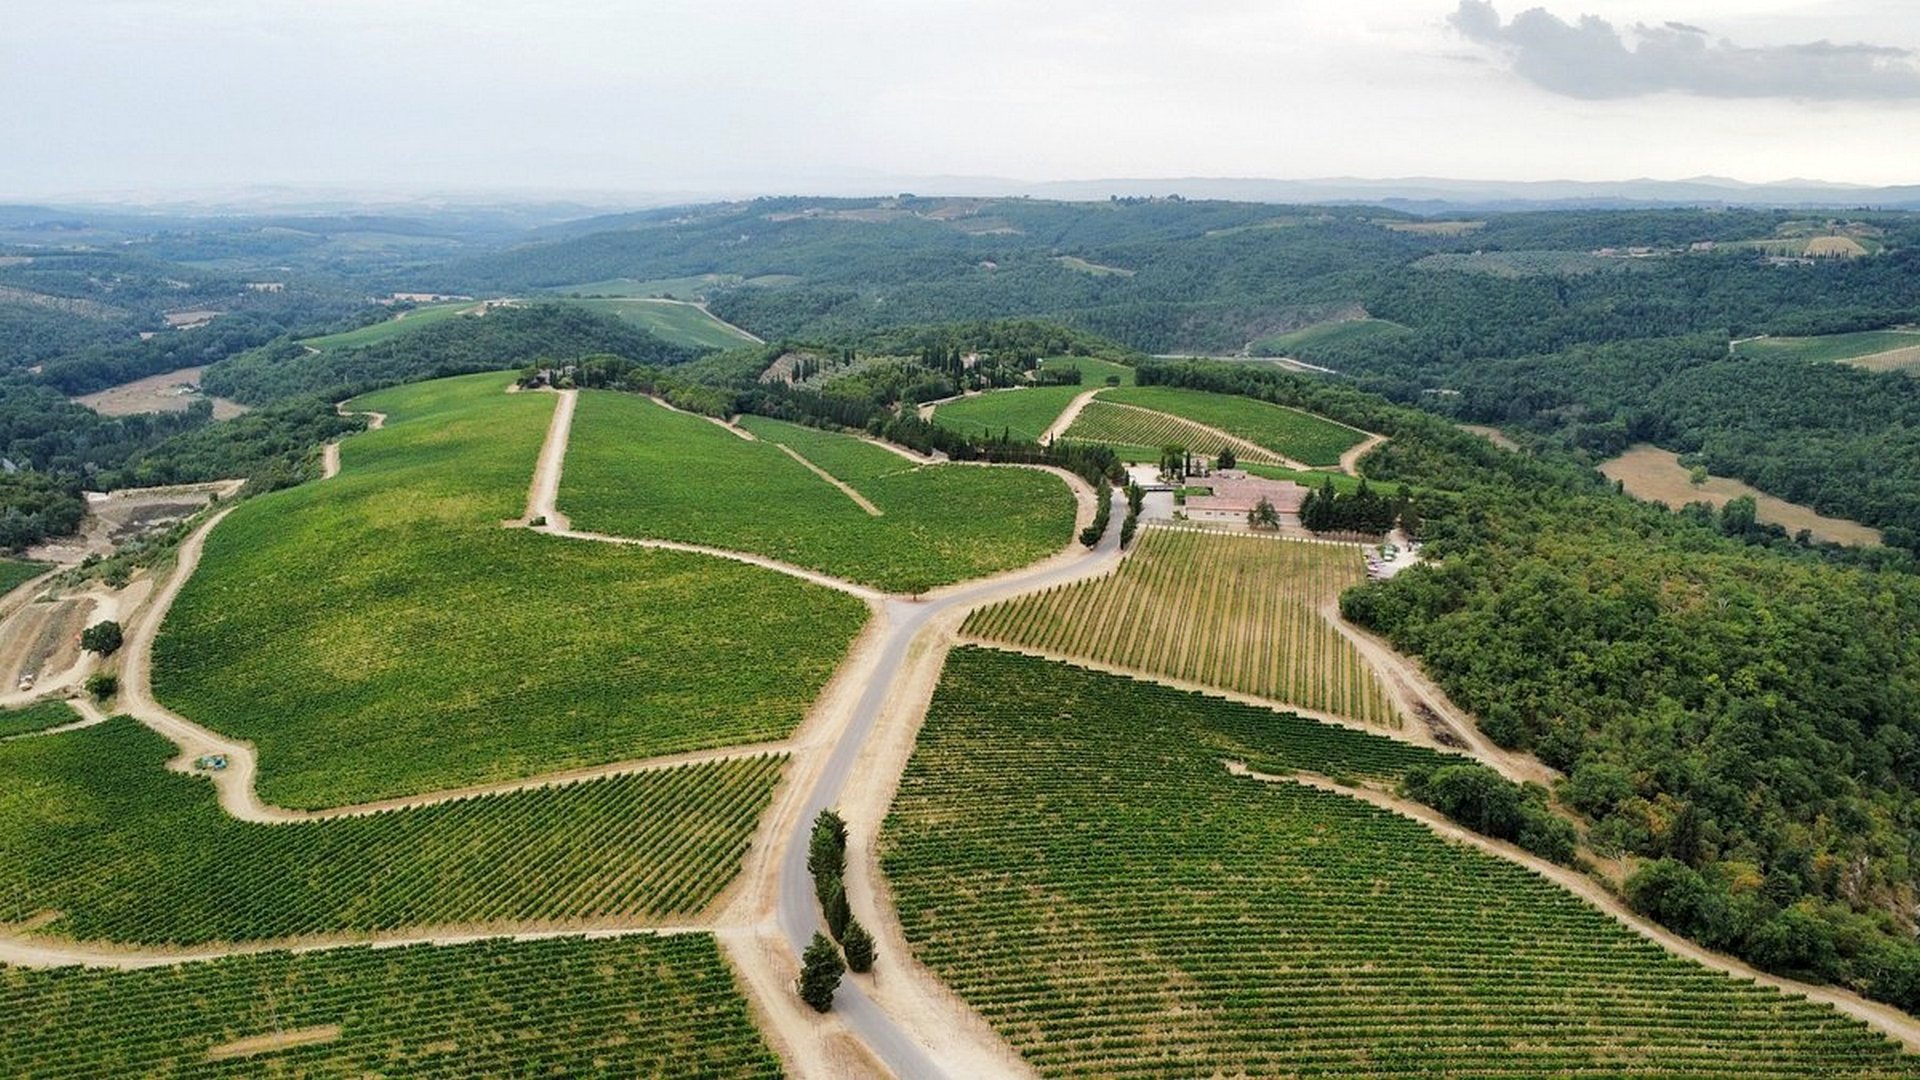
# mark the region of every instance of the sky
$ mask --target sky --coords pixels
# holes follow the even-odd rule
[[[1920,25],[1909,0],[1546,0],[1544,8],[1508,0],[545,0],[5,0],[0,53],[0,198],[210,194],[266,185],[415,194],[467,192],[795,192],[947,176],[1050,180],[1103,178],[1421,176],[1511,180],[1730,177],[1754,181],[1806,178],[1879,185],[1920,183]]]

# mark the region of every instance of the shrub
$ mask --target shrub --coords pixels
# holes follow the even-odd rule
[[[81,644],[84,649],[95,653],[103,657],[110,656],[120,648],[123,642],[123,634],[121,626],[116,621],[106,620],[85,628],[81,636]]]
[[[85,688],[88,693],[97,700],[104,701],[114,696],[118,689],[118,678],[114,673],[100,672],[92,675],[85,681]]]

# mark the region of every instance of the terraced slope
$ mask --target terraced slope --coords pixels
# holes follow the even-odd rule
[[[757,1031],[711,936],[594,940],[568,939],[380,949],[357,948],[304,954],[271,953],[127,973],[63,969],[41,972],[0,969],[0,1075],[25,1078],[285,1076],[450,1077],[564,1075],[669,1076],[679,1078],[774,1078],[782,1071]]]
[[[1062,548],[1071,538],[1075,501],[1063,480],[1035,470],[921,465],[855,438],[757,417],[743,418],[741,426],[758,437],[749,442],[700,417],[673,412],[640,396],[586,390],[580,397],[558,502],[577,530],[697,543],[763,555],[891,592],[911,593],[1032,563]],[[880,512],[877,516],[791,454],[847,485]]]
[[[953,653],[882,838],[881,857],[915,952],[1046,1076],[1253,1075],[1328,1076],[1914,1076],[1920,1066],[1883,1036],[1829,1008],[1717,974],[1672,956],[1556,886],[1509,862],[1441,839],[1421,825],[1338,793],[1229,775],[1222,759],[1248,760],[1259,771],[1391,776],[1423,752],[1343,728],[1325,727],[1026,657],[965,648]]]
[[[1318,610],[1365,577],[1359,549],[1351,546],[1149,527],[1115,573],[992,605],[972,614],[962,628],[970,635],[1245,693],[1376,724],[1398,726],[1388,693],[1357,651]]]
[[[298,808],[322,808],[555,772],[572,767],[782,738],[796,726],[867,617],[858,600],[774,572],[707,557],[570,540],[501,526],[521,514],[555,399],[549,394],[505,394],[508,376],[478,375],[381,391],[351,405],[388,414],[386,426],[342,444],[343,472],[332,479],[248,500],[210,533],[201,565],[176,602],[156,642],[154,684],[161,701],[193,721],[258,746],[260,794],[268,803]]]
[[[697,914],[734,878],[784,762],[776,755],[723,761],[335,820],[273,825],[243,823],[224,814],[205,781],[165,770],[172,744],[126,717],[84,730],[0,744],[0,923],[29,921],[49,911],[63,914],[44,931],[82,939],[174,945],[385,931],[434,925],[503,926],[589,918],[652,924]]]

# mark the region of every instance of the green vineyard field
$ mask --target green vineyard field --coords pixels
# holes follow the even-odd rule
[[[1354,647],[1317,610],[1365,577],[1358,547],[1149,526],[1116,572],[976,610],[964,624],[963,632],[985,640],[1033,648],[1235,691],[1379,725],[1398,726],[1400,721],[1381,682]]]
[[[560,507],[580,530],[697,543],[760,554],[891,592],[910,593],[1018,567],[1054,553],[1070,541],[1075,506],[1064,481],[1031,469],[919,464],[855,438],[752,416],[740,421],[758,439],[744,440],[699,417],[672,412],[642,397],[590,390],[580,397],[560,495]],[[882,512],[874,517],[843,492],[783,451],[784,445],[854,489]]]
[[[1432,754],[1382,738],[1023,656],[965,647],[952,654],[881,839],[881,860],[914,951],[1046,1076],[1916,1076],[1920,1063],[1877,1032],[1831,1009],[1679,960],[1543,878],[1361,801],[1303,786],[1231,776],[1222,759],[1245,759],[1262,771],[1390,776]]]
[[[1130,386],[1134,380],[1133,368],[1086,357],[1066,357],[1046,360],[1046,369],[1074,367],[1082,371],[1082,381],[1079,385],[1029,387],[991,391],[938,406],[932,419],[939,425],[976,438],[993,439],[1009,436],[1016,440],[1038,442],[1074,398],[1087,391],[1104,387],[1109,376],[1119,379],[1119,385]]]
[[[697,914],[734,878],[785,759],[771,756],[710,763],[325,821],[264,825],[237,821],[220,809],[207,782],[165,770],[173,745],[125,717],[55,737],[0,743],[0,922],[21,922],[51,911],[63,913],[47,932],[83,939],[156,944],[278,939],[337,932],[363,933],[431,925],[499,925],[613,918],[650,923]]]
[[[759,1035],[711,936],[677,935],[594,940],[573,938],[378,949],[356,948],[301,954],[275,952],[134,972],[0,970],[0,1075],[35,1080],[106,1077],[298,1077],[652,1076],[708,1080],[770,1080],[781,1075],[780,1064]]]
[[[0,710],[0,738],[32,733],[63,725],[74,723],[80,719],[79,714],[63,701],[46,701],[18,709]]]
[[[49,569],[49,565],[44,563],[0,557],[0,594],[6,593]]]
[[[1367,438],[1363,432],[1305,412],[1243,397],[1170,387],[1152,386],[1116,389],[1103,394],[1102,399],[1163,412],[1215,428],[1264,447],[1277,454],[1308,465],[1325,467],[1337,465],[1343,453]]]
[[[261,797],[282,806],[321,808],[549,773],[562,769],[785,737],[798,724],[868,615],[864,604],[837,592],[729,560],[550,537],[501,525],[520,515],[555,397],[504,393],[508,376],[480,375],[381,391],[355,403],[390,415],[386,427],[347,440],[339,477],[247,500],[210,533],[202,562],[171,610],[155,645],[154,682],[160,701],[200,724],[257,745]]]
[[[1185,447],[1190,453],[1212,458],[1229,443],[1215,430],[1170,414],[1137,407],[1107,402],[1104,395],[1087,403],[1062,435],[1063,439],[1080,442],[1097,442],[1113,446],[1126,459],[1157,460],[1163,447],[1173,445]],[[1236,454],[1249,463],[1279,464],[1282,457],[1269,451],[1236,446]]]

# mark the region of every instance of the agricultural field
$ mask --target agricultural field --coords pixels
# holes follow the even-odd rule
[[[1257,355],[1270,356],[1290,356],[1297,352],[1309,352],[1316,347],[1356,345],[1387,345],[1410,338],[1413,332],[1401,324],[1386,320],[1362,318],[1317,324],[1299,330],[1258,340],[1252,344],[1251,351]]]
[[[1082,393],[1104,387],[1109,377],[1116,378],[1120,387],[1134,384],[1134,370],[1127,366],[1087,357],[1054,358],[1045,362],[1046,368],[1079,368],[1083,377],[1080,385],[1024,387],[991,391],[938,406],[932,419],[942,426],[965,434],[996,438],[1006,434],[1017,440],[1038,442],[1074,399]]]
[[[590,390],[580,394],[559,505],[583,531],[705,544],[764,555],[890,592],[912,593],[1033,563],[1070,542],[1076,502],[1063,480],[1038,470],[957,465],[922,465],[853,437],[757,417],[742,417],[741,426],[757,438],[745,440],[700,417],[676,413],[640,396]],[[851,489],[858,499],[809,468],[809,464]],[[695,611],[704,624],[713,614]]]
[[[1196,454],[1214,458],[1229,442],[1215,429],[1162,412],[1112,403],[1103,395],[1087,403],[1061,437],[1066,440],[1107,444],[1126,461],[1158,461],[1166,445],[1179,445]],[[1280,455],[1234,444],[1241,459],[1250,463],[1280,464]]]
[[[48,564],[32,561],[0,557],[0,595],[10,592],[19,586],[50,569]]]
[[[0,739],[38,732],[76,722],[81,718],[75,710],[63,701],[54,700],[42,702],[16,709],[0,709]]]
[[[1818,540],[1864,546],[1880,546],[1884,540],[1879,530],[1856,522],[1825,516],[1812,509],[1768,495],[1737,479],[1711,476],[1703,485],[1693,485],[1689,469],[1681,464],[1677,454],[1642,443],[1599,465],[1599,471],[1610,479],[1619,481],[1630,495],[1676,509],[1692,502],[1706,502],[1718,509],[1734,498],[1748,496],[1755,499],[1758,520],[1779,525],[1792,534],[1806,528]]]
[[[50,911],[61,915],[38,932],[80,939],[153,944],[278,940],[316,934],[366,933],[432,925],[506,926],[600,920],[650,924],[700,913],[735,875],[785,760],[769,754],[328,820],[268,825],[239,821],[222,811],[206,781],[167,770],[174,745],[127,717],[62,735],[0,742],[0,923],[27,921]]]
[[[1230,775],[1223,762],[1238,760],[1273,776],[1297,771],[1386,780],[1435,755],[1374,736],[1036,659],[977,649],[953,652],[880,840],[880,859],[915,953],[1045,1076],[1267,1075],[1320,1076],[1915,1076],[1916,1062],[1885,1037],[1827,1007],[1705,969],[1669,954],[1543,877],[1368,803],[1311,787]]]
[[[555,397],[504,393],[509,376],[485,374],[395,388],[358,399],[351,407],[388,413],[387,426],[345,441],[340,476],[247,500],[209,534],[202,562],[171,610],[154,649],[154,685],[161,702],[206,727],[256,744],[260,795],[271,804],[313,809],[544,774],[569,768],[785,737],[798,724],[868,615],[859,600],[770,571],[703,556],[565,539],[501,526],[522,514]],[[660,477],[680,500],[693,488],[671,470]],[[722,440],[739,441],[695,420]]]
[[[315,349],[348,349],[375,344],[478,310],[482,305],[470,299],[421,305],[384,320],[348,331],[307,339],[300,343]]]
[[[705,300],[713,290],[740,284],[740,275],[710,273],[682,277],[640,280],[629,278],[617,278],[572,285],[551,287],[541,291],[551,294],[579,297],[658,297],[693,302]]]
[[[1365,577],[1358,547],[1152,526],[1144,529],[1131,553],[1112,574],[1013,599],[974,612],[963,625],[965,633],[984,640],[1031,648],[1253,695],[1383,726],[1401,723],[1382,684],[1353,646],[1317,610]]]
[[[0,969],[0,1074],[14,1077],[187,1076],[379,1076],[446,1077],[562,1075],[671,1076],[711,1080],[779,1077],[781,1065],[762,1040],[711,935],[590,939],[569,938],[378,949],[354,948],[301,954],[272,952],[135,972]]]
[[[1119,389],[1101,395],[1103,401],[1155,410],[1217,429],[1260,446],[1277,455],[1311,466],[1337,466],[1343,453],[1366,438],[1366,433],[1308,413],[1243,397],[1176,388],[1152,386]]]
[[[1744,356],[1827,362],[1841,362],[1875,371],[1897,370],[1920,374],[1920,329],[1892,329],[1808,337],[1759,338],[1740,342],[1733,347],[1737,353]]]
[[[1099,264],[1077,256],[1064,255],[1055,257],[1055,261],[1068,269],[1095,276],[1114,276],[1130,278],[1136,274],[1135,270]]]
[[[1338,472],[1319,470],[1304,470],[1280,466],[1246,462],[1241,462],[1240,468],[1252,475],[1279,480],[1291,480],[1304,486],[1317,487],[1330,480],[1337,491],[1348,494],[1358,490],[1363,478]],[[1367,480],[1370,490],[1383,495],[1398,496],[1403,490],[1403,485],[1395,482]]]
[[[571,299],[568,302],[602,315],[610,315],[675,344],[704,349],[723,350],[754,344],[756,340],[737,328],[716,318],[701,307],[681,301],[646,298]]]

